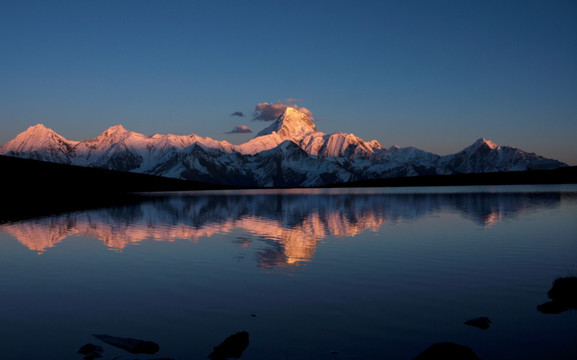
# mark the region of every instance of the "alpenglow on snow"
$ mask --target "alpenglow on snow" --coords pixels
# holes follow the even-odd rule
[[[385,148],[376,140],[366,141],[354,135],[339,132],[328,134],[318,131],[312,121],[297,109],[288,106],[278,119],[252,139],[239,145],[196,135],[145,135],[130,131],[119,125],[111,127],[95,138],[81,141],[69,140],[40,124],[30,127],[0,148],[0,155],[34,159],[58,163],[133,172],[219,184],[266,187],[311,187],[371,179],[440,174],[476,173],[518,171],[533,169],[551,169],[568,166],[561,162],[508,146],[500,146],[482,138],[455,154],[441,156],[412,147],[401,148],[396,146]]]

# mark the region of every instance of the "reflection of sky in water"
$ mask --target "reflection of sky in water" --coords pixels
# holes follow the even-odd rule
[[[547,300],[547,292],[555,278],[577,271],[577,203],[571,193],[557,191],[560,187],[537,187],[538,192],[513,192],[509,186],[482,193],[448,188],[437,194],[430,189],[354,190],[266,191],[253,196],[250,192],[210,195],[200,193],[155,197],[138,205],[89,211],[0,225],[0,335],[6,341],[0,355],[22,354],[21,358],[74,358],[77,347],[94,340],[90,334],[99,333],[153,340],[162,347],[156,358],[203,358],[227,336],[244,329],[250,333],[250,343],[242,359],[293,359],[378,358],[411,359],[434,342],[451,341],[471,346],[482,359],[522,359],[526,358],[573,359],[577,353],[575,311],[551,318],[538,312],[535,307]],[[488,316],[494,324],[486,331],[465,326],[462,322],[478,316]],[[128,355],[106,348],[104,359]]]

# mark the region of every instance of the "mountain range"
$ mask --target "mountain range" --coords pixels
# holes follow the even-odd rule
[[[455,154],[441,156],[412,147],[384,147],[377,140],[366,141],[354,135],[339,132],[328,134],[318,131],[312,121],[297,109],[288,106],[273,123],[247,142],[237,145],[197,135],[145,135],[127,130],[121,124],[111,127],[95,138],[82,141],[69,140],[41,124],[30,127],[0,148],[0,155],[33,159],[57,163],[124,171],[224,185],[268,187],[313,187],[375,179],[427,175],[442,175],[551,169],[568,166],[566,164],[509,146],[501,146],[482,138]]]

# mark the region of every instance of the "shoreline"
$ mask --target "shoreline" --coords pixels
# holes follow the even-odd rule
[[[0,165],[3,175],[2,207],[0,205],[0,223],[8,222],[66,212],[77,211],[144,201],[151,198],[138,193],[157,192],[217,190],[269,189],[278,188],[238,187],[212,184],[141,174],[60,164],[13,157],[0,156]],[[389,187],[460,186],[483,185],[518,185],[577,184],[577,165],[553,170],[536,170],[513,172],[446,175],[427,175],[411,177],[377,179],[329,185],[319,188]]]

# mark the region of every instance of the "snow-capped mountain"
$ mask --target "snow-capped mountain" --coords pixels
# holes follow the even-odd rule
[[[566,164],[512,147],[497,145],[488,140],[481,139],[456,154],[441,156],[412,147],[402,148],[395,146],[386,149],[376,140],[366,141],[352,134],[339,133],[326,134],[317,130],[315,125],[305,114],[294,108],[287,107],[277,120],[248,142],[238,145],[195,135],[156,135],[148,136],[127,130],[120,125],[113,126],[95,138],[82,141],[71,141],[40,124],[30,127],[0,148],[1,155],[29,158],[53,162],[134,172],[221,184],[272,187],[315,186],[369,179],[404,176],[511,171],[565,167]]]
[[[21,133],[8,143],[0,147],[0,154],[4,154],[13,156],[22,157],[52,162],[69,164],[71,161],[71,155],[74,151],[74,149],[78,142],[68,140],[58,134],[52,130],[47,128],[42,123],[28,128],[25,132]]]
[[[500,146],[490,141],[481,138],[468,147],[455,154],[445,156],[441,158],[437,165],[439,175],[440,174],[469,173],[488,172],[521,171],[531,169],[548,169],[567,166],[559,161],[544,158],[533,153],[528,153],[515,147],[505,146]]]

